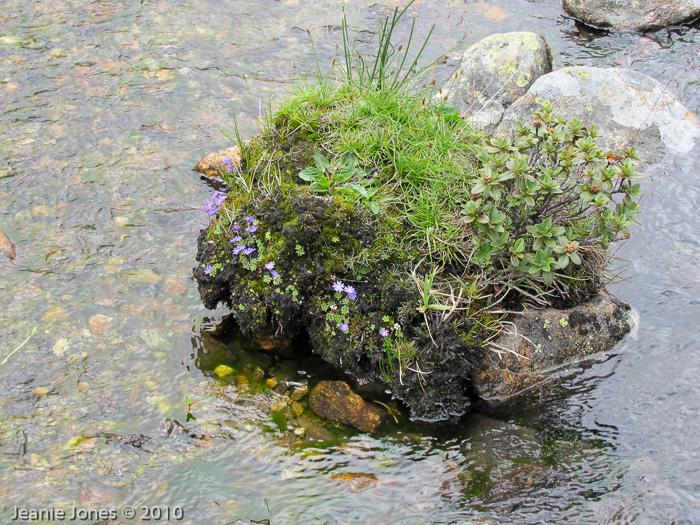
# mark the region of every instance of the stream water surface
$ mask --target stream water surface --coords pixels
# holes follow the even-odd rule
[[[230,145],[234,110],[243,136],[255,134],[257,116],[299,84],[314,60],[306,31],[311,31],[322,66],[333,58],[344,4],[351,28],[368,37],[387,8],[404,5],[403,0],[389,2],[189,0],[4,0],[0,15],[0,228],[17,244],[17,264],[0,261],[0,521],[10,524],[13,508],[110,509],[153,507],[182,510],[182,523],[227,524],[242,516],[277,524],[336,523],[700,523],[700,351],[700,144],[684,158],[668,158],[648,175],[641,224],[617,254],[624,261],[624,277],[610,289],[635,307],[640,318],[636,334],[564,385],[567,395],[544,399],[536,408],[499,418],[473,414],[456,425],[391,424],[374,436],[330,426],[326,442],[291,439],[285,423],[265,409],[281,397],[261,384],[270,370],[312,383],[329,373],[312,360],[284,363],[254,351],[241,338],[216,338],[214,328],[226,311],[206,312],[191,278],[197,235],[209,220],[201,208],[213,189],[191,169],[203,155]],[[434,22],[438,27],[424,54],[431,60],[444,56],[442,72],[457,64],[458,51],[492,33],[528,29],[546,37],[556,68],[573,65],[630,67],[658,79],[696,115],[700,113],[700,27],[696,24],[645,35],[595,31],[575,23],[554,0],[439,1],[417,0],[408,12],[417,18],[417,35],[425,35]],[[211,372],[219,363],[232,366],[236,380],[218,380]],[[188,398],[195,419],[187,421]]]

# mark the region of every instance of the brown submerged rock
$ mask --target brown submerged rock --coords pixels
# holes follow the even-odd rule
[[[558,372],[570,364],[596,353],[609,350],[631,330],[630,305],[604,296],[598,296],[575,307],[565,310],[550,308],[538,310],[527,310],[513,320],[514,328],[499,337],[496,343],[487,350],[472,379],[472,384],[476,393],[491,406],[500,406],[534,387],[546,384],[558,378]]]
[[[309,400],[310,409],[320,417],[352,426],[366,432],[375,432],[381,425],[384,415],[381,410],[366,402],[358,395],[353,392],[347,383],[340,381],[322,381],[312,391]]]
[[[501,504],[513,510],[519,505],[523,498],[529,497],[538,492],[555,486],[565,479],[565,475],[558,469],[544,465],[536,464],[523,464],[511,470],[499,479],[488,486],[482,495],[482,500],[489,504]]]

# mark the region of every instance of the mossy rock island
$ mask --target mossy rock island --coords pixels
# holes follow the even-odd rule
[[[560,119],[546,100],[506,136],[492,137],[472,127],[440,85],[406,56],[409,46],[389,45],[393,27],[404,12],[398,12],[380,29],[379,50],[357,52],[344,25],[345,53],[311,83],[303,85],[262,122],[259,134],[246,142],[237,136],[236,155],[222,158],[217,170],[228,189],[215,192],[205,207],[211,222],[199,237],[195,275],[205,307],[227,306],[247,337],[273,331],[306,346],[355,379],[356,386],[374,385],[403,401],[414,418],[436,420],[465,414],[476,399],[519,395],[541,381],[556,360],[576,360],[614,345],[629,329],[626,305],[603,297],[609,244],[628,236],[641,194],[633,149],[611,153],[598,146],[595,130],[580,121]],[[569,332],[556,334],[568,346],[561,352],[517,329],[544,307],[550,318],[571,320],[567,310],[589,304],[593,297],[606,315],[571,324]],[[514,371],[518,371],[517,387],[493,385]],[[598,326],[601,334],[591,346],[590,335]],[[459,84],[461,72],[456,71],[451,82]]]

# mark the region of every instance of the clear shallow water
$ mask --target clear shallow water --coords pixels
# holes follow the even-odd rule
[[[617,255],[627,260],[626,279],[611,289],[640,313],[638,333],[616,349],[616,357],[583,371],[567,397],[547,400],[540,409],[501,419],[472,415],[456,427],[410,425],[375,436],[339,433],[327,447],[288,447],[263,407],[273,395],[268,391],[220,385],[204,372],[221,349],[206,333],[219,313],[204,311],[191,278],[196,236],[207,220],[201,208],[212,189],[190,170],[204,154],[227,146],[234,109],[244,136],[253,135],[260,110],[296,86],[313,59],[305,30],[310,27],[323,64],[333,57],[343,5],[336,2],[214,2],[7,1],[0,15],[0,228],[16,242],[20,265],[0,265],[0,347],[3,359],[37,329],[31,340],[0,368],[0,493],[5,511],[15,505],[118,508],[124,505],[181,505],[185,510],[185,523],[227,523],[242,515],[282,523],[458,523],[464,521],[594,523],[700,521],[698,353],[700,284],[700,155],[698,147],[686,158],[669,159],[651,174],[641,224]],[[700,113],[700,31],[697,25],[646,35],[591,32],[566,16],[557,1],[447,2],[424,1],[412,6],[420,35],[435,21],[439,27],[425,54],[432,59],[446,54],[448,68],[462,47],[498,31],[529,30],[546,36],[557,67],[584,65],[632,67],[661,81],[696,115]],[[550,465],[549,482],[499,496],[497,488],[518,465]],[[185,419],[185,395],[194,399],[198,438],[168,437],[163,418]],[[352,28],[373,30],[384,6],[360,2],[347,7]],[[141,448],[109,437],[136,433],[151,437]],[[345,473],[366,474],[350,482],[333,476]]]

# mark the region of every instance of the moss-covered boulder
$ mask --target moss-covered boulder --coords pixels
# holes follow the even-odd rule
[[[436,420],[464,414],[479,392],[471,381],[493,355],[497,338],[515,324],[526,305],[571,307],[598,293],[605,279],[608,245],[628,237],[642,195],[634,148],[613,154],[596,143],[597,132],[580,120],[560,118],[546,101],[514,125],[510,137],[491,137],[474,127],[437,82],[417,74],[408,49],[388,41],[403,10],[385,23],[377,53],[359,53],[347,46],[339,76],[319,74],[316,85],[303,87],[261,123],[260,133],[247,142],[239,140],[240,157],[223,159],[218,170],[230,192],[215,192],[204,208],[211,222],[199,237],[195,274],[204,305],[211,309],[222,303],[228,306],[244,334],[255,336],[272,331],[307,346],[354,379],[357,386],[371,385],[405,402],[413,418]],[[453,79],[464,88],[460,104],[486,99],[504,107],[545,78],[551,62],[543,40],[533,34],[496,35],[472,49]],[[552,362],[562,356],[552,351]]]

